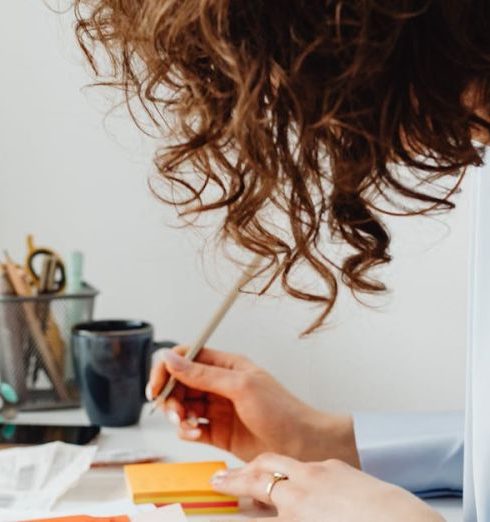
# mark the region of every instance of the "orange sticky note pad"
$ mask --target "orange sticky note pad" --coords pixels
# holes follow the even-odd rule
[[[128,487],[133,503],[151,503],[161,506],[179,502],[187,513],[217,513],[238,511],[238,502],[236,498],[216,493],[211,486],[211,477],[218,471],[227,469],[225,462],[199,462],[195,463],[162,463],[140,464],[125,466],[125,474]]]
[[[125,516],[117,517],[90,517],[87,515],[73,515],[75,516],[52,518],[45,518],[37,520],[32,520],[29,522],[129,522],[129,518]]]

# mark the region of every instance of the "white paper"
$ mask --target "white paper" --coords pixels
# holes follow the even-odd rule
[[[123,448],[119,449],[99,449],[94,457],[93,466],[116,465],[124,465],[132,463],[149,462],[163,460],[163,455],[154,451],[151,451],[137,448],[135,449],[126,449]]]
[[[57,442],[47,444],[33,447],[13,448],[0,451],[0,510],[27,510],[50,509],[55,502],[71,487],[76,484],[82,475],[89,469],[97,449],[94,445],[84,447]]]
[[[180,504],[175,504],[159,508],[154,511],[147,513],[143,513],[132,517],[130,522],[187,522],[187,519],[183,510]]]

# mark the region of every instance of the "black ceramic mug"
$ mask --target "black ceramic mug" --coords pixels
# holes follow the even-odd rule
[[[124,320],[99,320],[77,324],[72,329],[72,350],[77,380],[79,385],[83,404],[92,423],[98,425],[114,427],[133,425],[138,422],[145,399],[145,388],[151,365],[151,356],[157,348],[170,348],[176,344],[170,341],[153,342],[153,327],[147,322]]]

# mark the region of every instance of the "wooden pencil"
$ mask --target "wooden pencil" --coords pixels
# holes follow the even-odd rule
[[[44,334],[41,324],[37,317],[32,303],[26,302],[21,305],[25,314],[26,322],[40,356],[45,366],[46,371],[58,396],[63,400],[69,400],[70,396],[60,373],[51,347],[48,339]],[[6,261],[4,266],[8,278],[16,294],[21,297],[32,297],[32,290],[19,274],[17,268],[6,251],[5,253]]]
[[[260,265],[261,256],[256,255],[251,262],[243,272],[238,280],[213,315],[193,344],[189,348],[184,357],[193,361],[215,330],[219,325],[236,300],[242,287],[250,281],[256,273]],[[176,383],[175,377],[170,377],[160,394],[153,400],[153,404],[150,413],[154,412],[158,406],[166,400],[172,392]]]

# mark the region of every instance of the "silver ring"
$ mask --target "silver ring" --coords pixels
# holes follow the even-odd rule
[[[268,484],[266,490],[268,499],[272,502],[271,495],[274,488],[277,483],[281,481],[289,480],[288,476],[282,473],[278,472],[274,472],[272,475],[272,479],[271,480]]]

